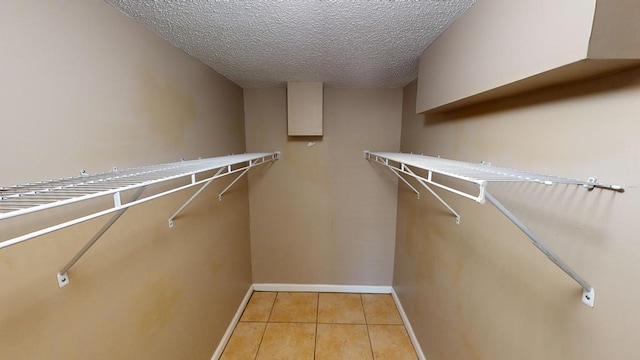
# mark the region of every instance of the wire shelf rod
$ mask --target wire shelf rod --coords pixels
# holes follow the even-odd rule
[[[123,170],[83,176],[30,183],[8,187],[3,187],[0,194],[4,196],[8,194],[19,195],[17,194],[26,193],[39,190],[56,190],[60,189],[80,186],[88,184],[97,184],[112,181],[118,179],[125,179],[134,177],[139,180],[142,179],[155,179],[154,174],[160,171],[164,171],[171,174],[176,174],[181,172],[180,170],[185,168],[186,164],[181,166],[165,167],[155,167],[151,169],[145,169],[145,171],[136,170],[132,171]],[[195,168],[192,164],[190,168]]]
[[[9,201],[5,203],[3,201],[3,205],[12,206],[16,206],[21,208],[28,207],[40,204],[44,204],[52,202],[52,200],[40,200],[34,199],[32,200],[19,201],[15,201],[13,202]]]
[[[366,151],[364,153],[365,159],[387,167],[404,180],[400,174],[405,174],[412,177],[428,189],[444,204],[453,212],[457,214],[425,184],[434,185],[454,193],[481,203],[486,199],[523,232],[541,252],[545,254],[552,262],[567,274],[583,288],[582,302],[590,307],[594,306],[595,291],[590,284],[547,247],[511,212],[486,190],[487,182],[530,182],[548,185],[557,184],[571,184],[583,186],[590,190],[598,188],[620,192],[624,192],[623,186],[600,183],[594,178],[590,178],[586,181],[577,179],[535,173],[512,169],[496,167],[486,164],[476,164],[412,154],[396,153],[377,153]],[[479,191],[478,195],[467,193],[440,183],[434,179],[434,174],[466,181],[476,186]],[[427,172],[427,178],[414,172],[412,168],[417,169],[420,173]]]
[[[473,179],[460,179],[462,180],[466,180],[478,186],[480,190],[478,195],[470,194],[453,188],[432,180],[432,176],[425,177],[418,175],[409,169],[408,167],[401,164],[400,167],[394,165],[377,157],[375,158],[367,158],[370,160],[394,170],[396,172],[405,174],[414,178],[415,179],[446,190],[469,199],[482,203],[484,202],[484,198],[483,194],[486,183],[485,181],[477,181]]]
[[[69,189],[62,189],[50,192],[28,193],[13,197],[7,197],[1,200],[0,201],[22,201],[23,199],[27,199],[32,197],[36,197],[49,198],[56,195],[67,195],[76,196],[91,193],[98,193],[102,191],[97,189],[95,190],[86,190],[71,188]]]
[[[10,246],[71,226],[126,208],[133,206],[195,186],[202,184],[213,178],[217,178],[243,171],[248,165],[239,168],[203,179],[180,186],[124,204],[118,207],[114,207],[42,229],[7,240],[0,242],[0,249]],[[0,213],[0,220],[22,215],[90,199],[113,194],[119,192],[135,189],[139,187],[143,187],[178,178],[192,175],[187,173],[144,182],[136,185],[78,197],[70,199],[24,209],[20,209],[6,213]],[[273,153],[265,153],[234,155],[218,158],[213,158],[220,160],[208,162],[206,169],[198,172],[208,171],[217,169],[208,167],[210,166],[227,167],[228,163],[236,165],[258,159],[253,166],[264,164],[279,159],[279,152]]]
[[[582,185],[590,187],[595,187],[622,192],[625,190],[620,186],[593,182],[571,178],[549,175],[514,169],[493,166],[486,164],[478,164],[438,158],[415,154],[397,153],[386,153],[370,152],[366,151],[364,156],[371,160],[385,159],[383,161],[396,163],[432,171],[444,175],[472,182],[483,181],[481,180],[498,182],[509,181],[530,181],[548,184],[560,183]]]
[[[214,161],[206,161],[211,159],[206,159],[200,162],[200,166],[198,166],[198,161],[184,162],[177,163],[182,170],[177,173],[165,176],[159,176],[158,179],[142,181],[136,184],[116,188],[105,191],[88,194],[52,203],[8,213],[0,214],[0,220],[11,217],[21,215],[32,212],[41,211],[53,207],[90,199],[97,197],[108,195],[118,192],[122,192],[134,189],[141,186],[147,186],[162,182],[178,179],[182,177],[189,176],[195,172],[199,173],[214,170],[223,167],[227,167],[231,164],[235,165],[247,162],[252,159],[263,159],[259,163],[276,160],[279,153],[259,153],[253,154],[232,155],[213,159],[218,159]],[[244,166],[226,173],[227,174],[242,171]],[[166,168],[172,169],[176,167],[169,163]],[[190,169],[185,171],[186,166]],[[62,188],[59,192],[65,191]],[[184,163],[189,163],[186,165],[181,165]]]
[[[0,207],[0,212],[6,212],[13,211],[21,209],[20,207]]]

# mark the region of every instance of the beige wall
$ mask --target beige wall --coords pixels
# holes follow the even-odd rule
[[[479,0],[422,53],[420,60],[417,105],[417,112],[442,112],[467,105],[539,88],[608,73],[638,65],[640,56],[640,24],[636,17],[640,9],[640,2],[631,0],[567,0],[563,1],[545,0]]]
[[[640,314],[637,307],[640,290],[635,284],[640,270],[640,244],[637,240],[640,224],[637,219],[640,196],[637,190],[640,173],[640,148],[638,144],[640,101],[640,68],[599,79],[494,102],[462,111],[435,116],[415,116],[416,82],[404,88],[402,151],[415,152],[474,162],[485,160],[498,165],[585,179],[596,175],[600,181],[622,184],[627,190],[622,194],[598,190],[590,192],[576,186],[521,184],[490,185],[489,190],[527,224],[545,243],[595,287],[597,293],[594,309],[580,303],[581,288],[530,244],[529,240],[490,204],[481,205],[448,193],[440,192],[463,217],[459,226],[439,203],[426,195],[420,200],[400,184],[399,195],[394,285],[428,358],[432,360],[491,359],[542,359],[567,360],[640,359],[637,341]]]
[[[242,89],[180,51],[102,1],[15,1],[4,2],[0,16],[2,55],[0,59],[0,134],[0,185],[75,175],[83,168],[90,173],[109,170],[114,165],[120,168],[244,151]],[[0,251],[0,356],[4,359],[209,359],[251,282],[250,251],[248,224],[248,196],[245,180],[218,203],[215,189],[209,189],[180,217],[169,231],[166,220],[193,192],[189,190],[133,208],[70,270],[71,283],[64,289],[58,289],[55,274],[105,222],[103,218],[57,232]],[[0,239],[4,239],[96,206],[89,204],[0,224]],[[219,189],[228,183],[228,178],[213,186]]]
[[[589,57],[594,58],[603,58],[614,57],[633,59],[638,59],[640,48],[640,38],[636,35],[640,29],[640,22],[637,21],[637,15],[640,10],[640,3],[632,0],[599,0],[597,3],[593,26],[594,29],[591,35],[589,47]]]
[[[344,284],[355,285],[390,285],[392,279],[397,183],[392,174],[363,160],[363,150],[395,151],[399,150],[402,89],[324,89],[324,137],[287,138],[286,88],[268,89],[245,89],[244,94],[247,151],[281,150],[282,158],[266,171],[254,171],[249,177],[253,281],[259,283]],[[314,146],[307,146],[309,141],[315,142]]]
[[[421,54],[419,76],[417,110],[423,112],[492,90],[584,59],[587,53],[596,4],[596,0],[568,0],[559,2],[552,0],[479,0],[458,19],[432,44]]]

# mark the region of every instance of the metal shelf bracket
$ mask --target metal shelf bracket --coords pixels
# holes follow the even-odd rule
[[[457,223],[459,223],[460,216],[426,184],[432,185],[483,204],[487,200],[520,229],[541,252],[583,288],[582,303],[593,308],[595,299],[595,291],[593,287],[549,249],[512,213],[486,190],[488,182],[530,182],[547,185],[552,185],[558,183],[580,185],[591,191],[595,188],[615,191],[621,193],[625,191],[621,186],[599,183],[596,178],[590,177],[587,181],[541,174],[518,170],[492,166],[487,162],[476,164],[414,154],[396,153],[383,153],[364,151],[365,159],[387,167],[415,192],[417,191],[401,174],[411,176],[429,191],[457,217]],[[433,174],[460,180],[473,184],[478,189],[478,193],[465,192],[440,183],[433,178]],[[417,175],[410,167],[428,172],[426,177]]]
[[[205,182],[203,186],[182,205],[168,220],[168,224],[170,228],[173,228],[174,224],[173,220],[207,187],[209,185],[222,173],[225,168],[220,168],[212,178]],[[194,173],[191,178],[192,185],[196,183],[196,178]]]
[[[401,163],[399,164],[399,168],[393,165],[386,159],[381,159],[375,156],[372,156],[370,152],[364,151],[365,159],[375,162],[388,168],[392,172],[417,194],[417,199],[420,199],[420,192],[405,179],[401,174],[402,173],[406,174],[412,177],[425,188],[441,203],[456,217],[456,224],[460,224],[461,218],[458,212],[457,212],[443,199],[432,189],[428,186],[426,182],[431,182],[431,171],[426,179],[416,174],[409,168],[405,164]]]
[[[63,288],[68,285],[69,281],[69,279],[67,274],[66,272],[64,273],[57,273],[56,278],[57,276],[57,281],[59,288]]]
[[[576,272],[559,257],[542,243],[534,233],[502,204],[489,193],[485,191],[485,196],[489,201],[524,233],[540,251],[546,255],[548,259],[549,259],[581,286],[583,287],[582,302],[590,307],[594,307],[595,291],[591,285],[586,281]]]
[[[94,212],[46,227],[6,240],[0,240],[0,249],[8,247],[72,226],[103,216],[112,214],[111,218],[91,239],[56,275],[57,281],[60,288],[67,286],[70,280],[67,272],[130,207],[199,185],[203,185],[169,220],[169,226],[173,226],[173,219],[215,179],[235,173],[243,175],[251,168],[278,160],[281,152],[270,153],[255,153],[232,155],[147,166],[120,170],[113,166],[112,171],[90,175],[85,170],[79,176],[40,181],[0,188],[0,221],[63,206],[109,196],[113,197],[113,205],[106,209]],[[145,188],[152,185],[190,178],[190,182],[184,185],[176,185],[167,190],[144,197],[140,197]],[[122,202],[121,194],[128,191],[136,191],[128,203]],[[216,174],[206,179],[197,180],[196,175],[218,170]],[[235,179],[220,195],[220,196],[239,180]]]
[[[276,152],[267,156],[248,160],[248,164],[245,166],[234,170],[232,165],[228,165],[219,169],[213,176],[200,182],[204,181],[204,185],[181,206],[168,220],[168,227],[173,228],[174,224],[174,220],[194,199],[200,195],[205,188],[211,184],[214,180],[224,176],[238,172],[241,172],[218,196],[219,201],[222,201],[222,196],[243,176],[252,168],[272,161],[278,160],[280,157],[280,152]],[[197,184],[195,174],[191,177],[192,184]]]
[[[412,171],[404,164],[401,164],[404,171],[412,176],[424,187],[441,203],[454,215],[456,216],[456,224],[460,225],[461,218],[458,212],[456,211],[443,199],[432,189],[418,176]],[[431,178],[431,174],[429,174],[429,178]]]
[[[591,288],[590,290],[584,289],[583,288],[582,298],[582,302],[586,305],[592,308],[594,307],[595,297],[595,289]]]
[[[127,207],[116,212],[90,240],[85,245],[57,274],[57,278],[59,287],[62,288],[69,284],[69,280],[68,271],[106,232],[129,208]],[[130,203],[138,199],[146,187],[141,187],[133,194],[128,203]],[[114,195],[115,208],[121,208],[122,206],[120,198],[120,193],[116,192]]]
[[[218,198],[219,201],[222,201],[222,198],[225,193],[238,181],[246,174],[253,165],[253,163],[250,163],[248,167],[238,176],[223,190],[219,193]]]
[[[394,169],[390,167],[388,167],[390,171],[391,171],[401,180],[415,193],[416,193],[417,199],[420,199],[420,192],[412,185],[399,173]]]

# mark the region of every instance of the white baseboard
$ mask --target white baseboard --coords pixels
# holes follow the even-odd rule
[[[324,292],[347,293],[367,293],[388,294],[392,293],[392,286],[342,285],[312,284],[288,284],[266,283],[252,285],[254,291],[292,292]]]
[[[249,301],[254,290],[254,286],[251,285],[236,312],[222,338],[211,359],[212,360],[218,360],[221,356],[235,328],[241,317],[243,312]]]
[[[397,307],[401,317],[415,350],[419,360],[426,360],[426,358],[419,343],[406,314],[403,308],[399,298],[397,294],[393,288],[391,294]]]
[[[218,360],[227,344],[238,322],[254,291],[293,292],[323,292],[346,293],[364,293],[391,294],[397,307],[403,322],[419,359],[420,360],[427,360],[423,352],[395,290],[390,286],[333,285],[317,284],[264,284],[253,284],[249,288],[237,311],[227,329],[214,353],[211,360]]]

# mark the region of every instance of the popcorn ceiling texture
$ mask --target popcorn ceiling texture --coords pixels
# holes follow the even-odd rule
[[[372,1],[236,1],[106,0],[132,18],[145,24],[152,30],[182,50],[200,60],[239,85],[246,88],[284,85],[288,81],[324,81],[326,86],[358,88],[369,87],[402,87],[417,77],[418,60],[423,50],[430,44],[460,15],[471,6],[474,0]]]

